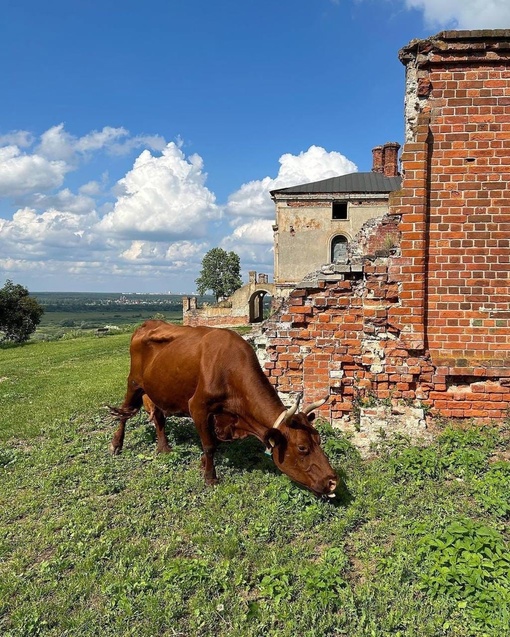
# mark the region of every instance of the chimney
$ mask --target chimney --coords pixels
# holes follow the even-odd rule
[[[382,149],[382,170],[383,174],[387,177],[394,177],[398,176],[398,152],[400,148],[400,144],[397,142],[387,142]]]
[[[383,146],[377,146],[372,149],[373,161],[372,172],[383,173]]]

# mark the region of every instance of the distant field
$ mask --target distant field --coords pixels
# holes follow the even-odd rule
[[[178,323],[182,322],[182,295],[160,294],[85,293],[66,293],[41,292],[32,294],[46,310],[33,340],[41,340],[59,338],[65,335],[72,335],[79,331],[88,331],[107,326],[130,327],[156,316],[170,322]],[[199,302],[211,302],[212,297],[200,297]]]

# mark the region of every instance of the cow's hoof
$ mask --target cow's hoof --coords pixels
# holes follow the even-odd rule
[[[220,483],[219,482],[218,478],[215,477],[211,478],[205,478],[205,484],[208,486],[215,486]]]
[[[165,446],[163,447],[157,447],[156,449],[156,453],[161,454],[166,454],[171,453],[172,449],[170,446]]]
[[[110,453],[115,456],[120,454],[122,449],[121,447],[117,446],[112,443],[111,445],[110,443],[109,449]]]

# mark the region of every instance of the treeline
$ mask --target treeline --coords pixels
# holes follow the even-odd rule
[[[57,312],[82,313],[97,309],[102,312],[115,313],[131,312],[135,309],[144,310],[152,310],[156,312],[175,312],[182,309],[182,295],[154,295],[111,293],[76,293],[43,292],[33,294],[38,302],[43,306],[46,313]]]
[[[83,313],[88,313],[92,310],[99,310],[103,313],[119,314],[125,312],[132,313],[134,309],[145,310],[151,310],[155,312],[174,312],[182,310],[182,304],[169,302],[153,302],[149,303],[141,302],[133,303],[97,304],[93,305],[89,304],[73,302],[55,302],[51,303],[41,303],[46,313],[56,312]]]

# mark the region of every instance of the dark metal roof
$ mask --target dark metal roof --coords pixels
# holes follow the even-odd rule
[[[381,193],[390,192],[400,189],[401,185],[401,177],[387,177],[380,173],[374,172],[357,172],[305,184],[273,190],[270,194],[272,195],[277,193],[286,194],[341,193]]]

